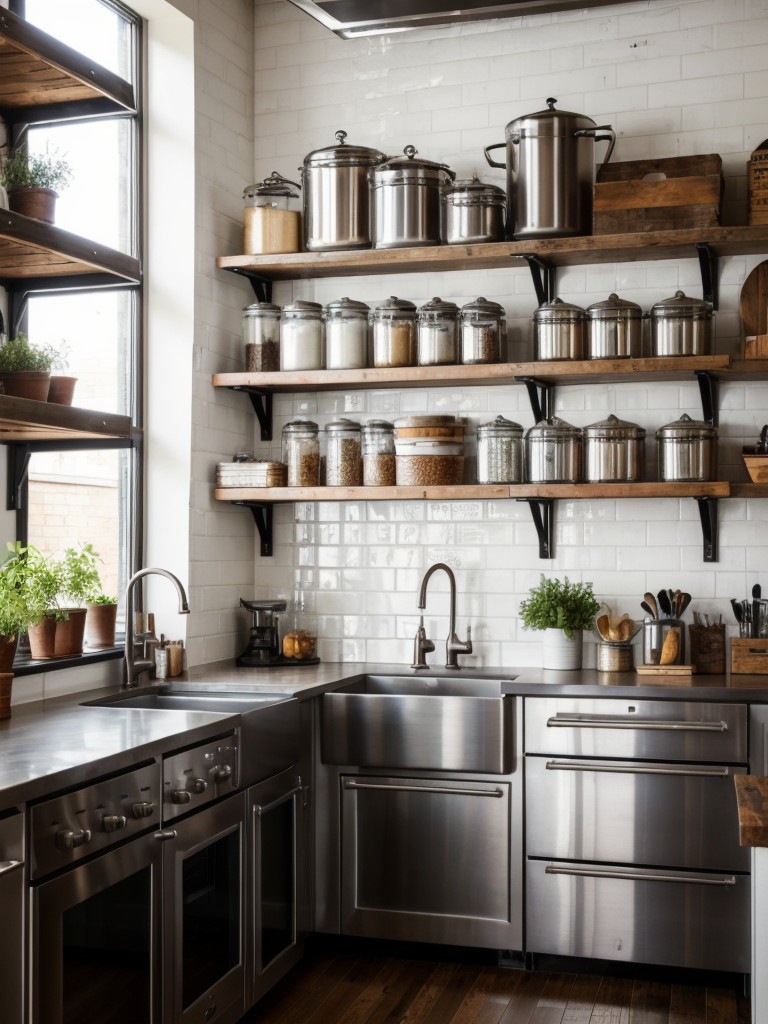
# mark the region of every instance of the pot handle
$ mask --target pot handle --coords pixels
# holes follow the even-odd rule
[[[490,166],[503,169],[506,169],[506,162],[498,162],[492,159],[489,154],[493,150],[501,148],[506,148],[506,143],[499,143],[484,148],[484,153],[487,161]]]
[[[595,141],[608,141],[610,144],[603,162],[604,165],[609,162],[616,142],[616,136],[614,131],[609,124],[604,126],[598,126],[574,131],[574,137],[583,137],[592,136]],[[597,135],[597,132],[605,132],[606,134]]]

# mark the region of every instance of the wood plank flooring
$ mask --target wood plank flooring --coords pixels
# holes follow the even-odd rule
[[[750,1005],[738,987],[656,980],[612,974],[594,975],[543,970],[525,971],[444,958],[439,953],[420,959],[369,951],[363,945],[359,952],[313,941],[303,961],[241,1020],[241,1024],[750,1024]]]

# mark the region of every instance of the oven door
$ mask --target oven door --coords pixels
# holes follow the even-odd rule
[[[24,916],[25,895],[24,890],[24,814],[11,810],[7,815],[0,816],[0,907],[2,911],[2,931],[0,937],[0,1018],[4,1024],[21,1024],[24,1018],[23,1009],[24,966],[23,957],[25,929]]]
[[[67,1024],[85,1019],[91,1024],[161,1024],[160,987],[160,890],[162,845],[149,833],[35,886],[32,891],[32,946],[31,983],[33,1024]]]

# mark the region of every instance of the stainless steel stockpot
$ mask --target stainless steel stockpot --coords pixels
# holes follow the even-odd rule
[[[644,478],[645,464],[645,429],[633,423],[621,420],[611,413],[605,420],[594,423],[583,428],[584,442],[584,479],[588,482],[638,482]]]
[[[640,306],[633,302],[619,298],[616,293],[611,293],[607,300],[593,303],[587,307],[586,354],[589,359],[637,357],[641,355],[643,312]]]
[[[712,304],[705,300],[701,300],[688,296],[679,289],[674,296],[657,303],[650,309],[652,349],[654,356],[685,356],[710,354],[712,350],[714,313]]]
[[[377,149],[345,144],[346,132],[340,130],[335,133],[338,143],[309,153],[304,160],[302,170],[303,222],[304,246],[307,251],[328,251],[344,249],[371,248],[368,170],[387,158]]]
[[[472,179],[460,180],[443,186],[441,196],[442,202],[441,239],[444,244],[465,244],[503,241],[505,237],[506,195],[501,187],[481,182],[475,174]]]
[[[525,433],[526,477],[529,482],[564,482],[575,483],[579,481],[581,476],[582,450],[582,430],[556,417],[540,420]]]
[[[373,194],[372,227],[372,239],[374,248],[389,248],[440,244],[440,208],[442,187],[455,180],[455,174],[446,165],[416,158],[417,150],[409,144],[404,150],[404,155],[387,159],[369,170],[369,180]]]
[[[659,480],[667,482],[686,481],[706,482],[716,479],[717,471],[717,429],[706,421],[696,421],[684,413],[679,419],[660,428],[656,433],[658,457],[658,470]]]
[[[534,311],[533,318],[534,324],[535,358],[539,360],[577,359],[583,358],[587,315],[581,307],[565,302],[558,297],[550,302],[543,303]]]

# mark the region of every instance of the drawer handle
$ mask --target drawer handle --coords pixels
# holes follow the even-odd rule
[[[453,788],[434,786],[419,786],[400,784],[389,784],[361,783],[351,780],[345,780],[344,785],[346,789],[362,789],[396,791],[435,794],[440,793],[452,795],[466,795],[498,798],[504,795],[503,789],[497,787],[492,790],[465,788]]]
[[[261,816],[268,813],[273,809],[282,804],[290,798],[301,792],[302,788],[300,780],[298,785],[284,793],[274,800],[264,805],[255,805],[254,810],[257,816]]]
[[[20,860],[8,860],[6,861],[0,861],[0,877],[9,873],[21,867],[24,862]]]
[[[691,766],[677,768],[635,764],[629,765],[620,764],[612,765],[595,764],[588,762],[576,762],[551,760],[546,762],[546,770],[581,771],[632,774],[650,774],[674,776],[705,777],[727,778],[730,773],[729,767],[703,767]]]
[[[603,728],[608,729],[640,729],[666,731],[727,732],[729,728],[727,723],[723,721],[716,722],[698,721],[671,721],[637,718],[632,719],[621,717],[591,717],[587,715],[570,715],[558,714],[547,719],[547,727]]]
[[[696,875],[669,875],[651,872],[646,873],[636,872],[629,870],[593,869],[573,867],[563,867],[550,864],[545,868],[545,873],[599,878],[646,881],[699,884],[721,886],[732,886],[736,884],[735,876],[708,877]]]

